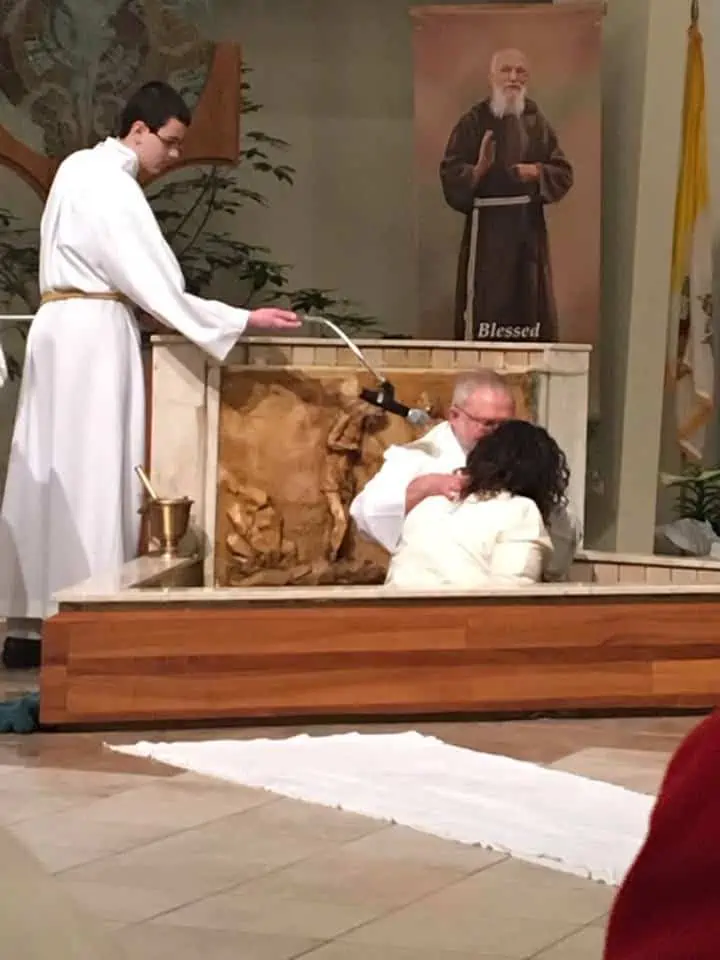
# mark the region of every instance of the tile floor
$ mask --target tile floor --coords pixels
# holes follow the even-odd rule
[[[121,956],[140,960],[410,960],[600,960],[612,889],[475,848],[451,843],[404,828],[223,783],[106,751],[101,742],[216,737],[286,736],[296,728],[193,732],[151,731],[105,735],[89,733],[0,737],[0,823],[27,847],[104,932]],[[698,720],[697,716],[656,718],[412,724],[413,728],[462,746],[521,758],[654,793],[671,752]],[[0,700],[35,686],[35,676],[0,674]]]

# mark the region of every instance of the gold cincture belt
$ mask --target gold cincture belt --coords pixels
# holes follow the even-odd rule
[[[116,291],[98,292],[86,292],[75,289],[70,288],[66,289],[57,289],[44,292],[41,296],[41,306],[50,303],[77,299],[98,300],[113,301],[123,303],[129,306],[132,305],[130,299],[123,294]]]

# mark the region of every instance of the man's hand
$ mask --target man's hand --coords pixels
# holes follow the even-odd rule
[[[272,307],[260,308],[251,312],[248,319],[248,326],[253,328],[262,329],[283,329],[296,328],[301,326],[302,322],[294,312]]]
[[[524,182],[534,182],[538,180],[540,176],[540,165],[535,163],[520,163],[514,165],[512,168],[517,177]]]
[[[492,131],[488,130],[483,136],[480,147],[477,160],[473,169],[476,182],[485,176],[495,160],[496,152],[496,148],[494,138]]]
[[[450,500],[457,500],[464,489],[466,478],[459,474],[428,474],[416,478],[409,484],[406,493],[406,515],[426,498],[433,496],[443,496]]]

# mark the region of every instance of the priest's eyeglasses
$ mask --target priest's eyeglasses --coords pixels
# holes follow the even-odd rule
[[[471,414],[468,411],[461,407],[454,407],[454,409],[463,414],[470,421],[491,431],[497,428],[503,421],[501,420],[478,417]]]

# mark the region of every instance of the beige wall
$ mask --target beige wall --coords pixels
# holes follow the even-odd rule
[[[211,35],[239,41],[252,71],[253,94],[264,106],[262,113],[248,121],[292,143],[290,161],[299,171],[293,189],[276,188],[269,210],[249,210],[242,228],[246,236],[271,247],[278,260],[295,265],[292,285],[329,287],[354,300],[388,331],[414,335],[418,315],[415,228],[413,113],[413,72],[409,4],[404,0],[274,0],[271,17],[265,0],[220,0],[215,4]]]
[[[681,119],[685,42],[689,6],[684,3],[669,4],[663,0],[608,0],[604,72],[604,211],[603,234],[603,321],[600,353],[601,419],[591,445],[590,460],[605,489],[588,497],[589,540],[597,545],[631,551],[651,551],[653,545],[662,411],[670,262]]]
[[[270,246],[277,260],[294,264],[293,285],[333,287],[379,319],[385,330],[413,334],[418,311],[414,231],[412,54],[407,0],[273,0],[271,15],[266,0],[216,0],[204,29],[211,37],[240,40],[252,72],[254,95],[265,107],[247,122],[292,143],[289,161],[299,170],[294,188],[261,184],[271,201],[269,209],[248,209],[239,226],[243,239]],[[601,416],[590,441],[591,488],[588,499],[588,543],[631,551],[651,550],[654,527],[670,249],[679,134],[688,3],[683,0],[608,0],[604,48],[604,196],[603,243],[604,268],[602,346],[596,372]],[[720,21],[720,0],[702,0],[711,88],[720,89]],[[713,169],[720,169],[720,122],[712,122]],[[233,297],[233,286],[225,282],[216,292]],[[0,188],[4,195],[8,178],[0,175]]]

